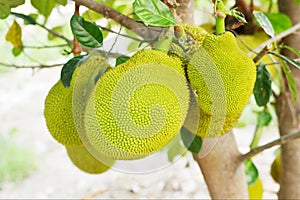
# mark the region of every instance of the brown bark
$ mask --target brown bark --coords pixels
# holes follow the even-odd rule
[[[182,21],[182,22],[187,23],[193,24],[194,22],[194,17],[193,13],[194,9],[194,1],[192,0],[177,0],[177,2],[179,5],[177,12]]]
[[[212,199],[248,199],[247,181],[245,176],[244,167],[242,163],[239,159],[241,155],[237,148],[234,136],[232,132],[230,132],[220,138],[218,142],[213,149],[208,155],[203,158],[199,158],[195,153],[194,158],[197,162],[201,169]]]
[[[112,19],[121,25],[129,29],[144,38],[152,38],[158,35],[163,29],[162,27],[147,27],[131,18],[101,3],[99,3],[93,0],[71,0],[73,1],[79,5],[81,5],[101,14],[106,18],[108,18]]]
[[[280,181],[280,189],[278,195],[279,199],[300,199],[300,140],[295,140],[295,141],[282,145],[282,166]],[[288,89],[286,81],[284,81],[282,86],[284,91],[277,97],[276,102],[277,113],[279,121],[279,126],[280,134],[283,136],[300,130],[300,93],[299,95],[300,87],[300,70],[290,66],[296,80],[297,88],[298,91],[297,102],[294,104],[291,99],[291,95]],[[280,11],[287,14],[292,20],[293,24],[299,23],[300,21],[299,15],[300,11],[300,4],[296,5],[294,1],[288,0],[279,0],[278,4]],[[284,39],[284,43],[297,49],[300,49],[300,37],[299,33],[297,34],[293,34]],[[282,53],[291,58],[295,58],[295,55],[287,51],[283,51]]]

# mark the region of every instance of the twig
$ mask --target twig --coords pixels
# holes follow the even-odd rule
[[[260,153],[265,150],[277,145],[281,145],[292,141],[300,138],[300,131],[297,132],[292,134],[289,134],[281,137],[280,138],[273,141],[264,145],[258,147],[251,150],[247,153],[240,156],[239,160],[243,162],[244,161],[247,159],[252,157],[259,153]]]
[[[23,48],[34,49],[40,49],[53,48],[57,48],[69,46],[69,44],[58,44],[60,45],[56,45],[48,46],[49,45],[41,46],[30,46],[24,45]]]
[[[165,28],[161,27],[147,27],[141,23],[140,23],[129,17],[105,5],[92,0],[71,0],[78,4],[86,7],[92,10],[101,14],[106,18],[108,18],[112,19],[121,25],[127,28],[136,33],[144,38],[152,38],[157,35]]]
[[[297,24],[285,31],[270,39],[263,43],[257,47],[252,51],[248,53],[248,57],[249,56],[253,55],[253,53],[258,52],[262,51],[260,50],[268,46],[274,42],[279,40],[295,32],[299,29],[300,29],[300,23],[299,23]]]
[[[42,64],[40,65],[24,66],[17,65],[13,64],[9,64],[0,62],[0,65],[7,67],[16,68],[29,68],[33,69],[38,68],[49,68],[62,66],[65,64],[58,64],[46,65]]]
[[[97,26],[106,31],[108,31],[112,33],[117,34],[123,37],[124,37],[137,41],[141,42],[144,40],[137,38],[127,35],[120,33],[117,32],[110,29],[106,27],[100,26],[102,25],[97,25]]]

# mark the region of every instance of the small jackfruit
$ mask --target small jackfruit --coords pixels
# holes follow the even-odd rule
[[[118,160],[125,160],[138,159],[144,157],[161,149],[173,139],[180,129],[186,117],[189,103],[189,92],[180,59],[169,56],[161,51],[153,50],[144,50],[138,52],[133,56],[129,60],[104,74],[98,82],[92,94],[87,103],[85,120],[86,136],[93,148],[105,156]]]
[[[72,109],[72,96],[74,80],[71,80],[71,85],[69,88],[65,88],[61,80],[59,80],[50,90],[45,100],[44,114],[48,130],[55,140],[64,145],[77,147],[82,146],[81,140],[74,123]],[[76,69],[73,75],[73,79],[76,75],[77,71]]]
[[[108,161],[110,162],[105,162],[105,164],[104,164],[98,160],[91,154],[89,152],[85,147],[66,147],[67,153],[73,164],[81,170],[88,173],[95,174],[99,174],[104,172],[108,170],[113,165],[115,161],[113,160]],[[109,163],[109,165],[106,164]]]
[[[249,186],[248,187],[248,193],[249,199],[262,199],[263,195],[263,191],[264,191],[262,182],[260,178],[257,178],[256,182]]]
[[[281,154],[277,155],[273,162],[272,161],[270,173],[274,181],[278,183],[280,182],[281,168],[281,155],[279,155]]]
[[[218,137],[229,131],[236,123],[242,111],[247,104],[252,93],[256,77],[256,67],[253,61],[244,52],[240,50],[233,34],[228,32],[218,36],[212,34],[208,34],[202,31],[202,28],[195,26],[195,29],[200,28],[199,32],[203,32],[202,36],[196,36],[193,38],[200,38],[195,45],[192,45],[186,54],[188,62],[187,69],[187,75],[191,85],[198,97],[198,102],[200,109],[200,117],[198,133],[197,134],[202,137]],[[192,32],[188,32],[192,35],[195,30]]]

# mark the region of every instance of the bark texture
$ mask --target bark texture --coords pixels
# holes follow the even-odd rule
[[[221,137],[218,142],[213,149],[208,155],[203,158],[199,158],[195,153],[194,158],[197,162],[200,167],[209,190],[212,199],[248,199],[247,181],[245,175],[244,168],[243,164],[239,161],[240,153],[237,148],[236,142],[233,134],[230,130],[230,132]]]
[[[194,9],[194,1],[192,0],[177,0],[177,2],[179,5],[177,12],[182,21],[182,22],[187,23],[193,24],[194,22],[194,17],[193,13]]]
[[[295,140],[295,141],[282,145],[282,166],[280,181],[280,189],[278,195],[279,199],[300,199],[300,140]],[[297,68],[290,66],[296,80],[298,93],[297,102],[294,104],[291,99],[291,95],[288,89],[286,81],[282,85],[284,92],[280,94],[276,100],[276,105],[279,122],[279,129],[282,136],[296,132],[300,130],[300,70],[296,69]],[[293,2],[295,1],[287,0],[279,0],[278,4],[280,11],[287,14],[292,20],[293,24],[299,23],[300,21],[299,12],[300,14],[300,5]],[[284,43],[295,48],[299,50],[300,48],[300,32],[291,35],[284,39]],[[287,51],[283,51],[282,53],[291,58],[295,58],[295,55]]]

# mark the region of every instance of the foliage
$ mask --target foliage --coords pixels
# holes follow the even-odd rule
[[[114,20],[107,19],[104,13],[99,13],[87,8],[82,14],[69,14],[65,23],[60,23],[49,19],[62,10],[66,10],[70,4],[65,0],[33,0],[26,2],[22,0],[0,0],[0,31],[6,30],[2,37],[6,40],[5,45],[10,48],[9,56],[18,59],[25,58],[34,66],[48,66],[39,63],[43,62],[63,60],[61,74],[61,79],[65,87],[69,87],[74,70],[89,56],[91,51],[101,51],[108,57],[113,58],[116,67],[130,59],[128,55],[109,56],[116,42],[109,43],[109,47],[105,46],[111,34],[118,34],[116,41],[122,36],[133,40],[127,47],[133,47],[132,53],[146,46],[155,46],[167,52],[172,47],[171,42],[180,46],[182,40],[186,41],[190,37],[184,33],[182,28],[171,11],[177,7],[174,4],[171,9],[160,0],[141,0],[129,1],[113,0],[98,1],[109,7],[142,24],[150,30],[160,28],[160,33],[149,38],[141,38],[136,30],[130,30],[125,27],[120,27]],[[281,71],[277,76],[284,77],[288,84],[288,88],[295,103],[297,96],[296,82],[289,65],[300,69],[299,61],[280,54],[280,50],[285,49],[300,57],[300,51],[276,41],[267,46],[261,57],[272,55],[276,57],[272,63],[257,62],[257,75],[253,93],[256,105],[260,110],[256,114],[257,119],[256,128],[250,148],[257,147],[264,127],[268,126],[273,119],[269,108],[273,108],[274,94],[273,87],[276,83],[267,68],[269,64],[276,64]],[[255,30],[263,31],[272,38],[292,27],[291,19],[286,15],[278,12],[276,8],[272,8],[271,3],[262,0],[258,1],[263,8],[252,13],[255,20]],[[171,163],[177,155],[184,155],[185,148],[194,153],[201,151],[202,143],[202,138],[198,136],[194,137],[192,132],[183,126],[180,133],[182,137],[175,139],[168,149],[168,158]],[[248,181],[250,187],[259,180],[259,173],[252,160],[246,160],[245,165]],[[35,47],[32,47],[27,35],[28,29],[45,31],[47,35],[45,41],[34,43]],[[241,23],[246,23],[244,16],[234,7],[228,7],[228,2],[224,0],[224,5],[221,3],[223,14],[234,16]],[[45,59],[35,58],[33,62],[31,56],[35,54],[34,49],[43,49],[49,52],[51,48],[55,48],[56,56],[52,57],[45,55]],[[222,35],[225,21],[217,15],[217,5],[212,10],[217,22],[221,19],[217,25],[217,33]],[[72,49],[75,43],[73,36],[78,40],[83,51],[80,55],[72,55]],[[7,142],[0,145],[10,154],[19,154],[18,149],[13,149],[13,145]],[[24,151],[26,160],[18,160],[27,164],[28,170],[32,168],[31,154]],[[24,3],[36,9],[29,13],[18,13]],[[178,27],[181,37],[179,38],[171,34],[174,27]],[[207,8],[210,6],[209,2],[197,1],[197,5]],[[0,67],[7,66],[16,66],[11,64],[3,63],[1,58]],[[9,25],[8,29],[1,28],[3,22]],[[7,170],[9,166],[2,166],[3,170]],[[0,159],[8,159],[8,157],[0,157]],[[293,0],[298,4],[300,0]],[[276,85],[282,90],[281,85]],[[24,172],[20,177],[28,172]]]

